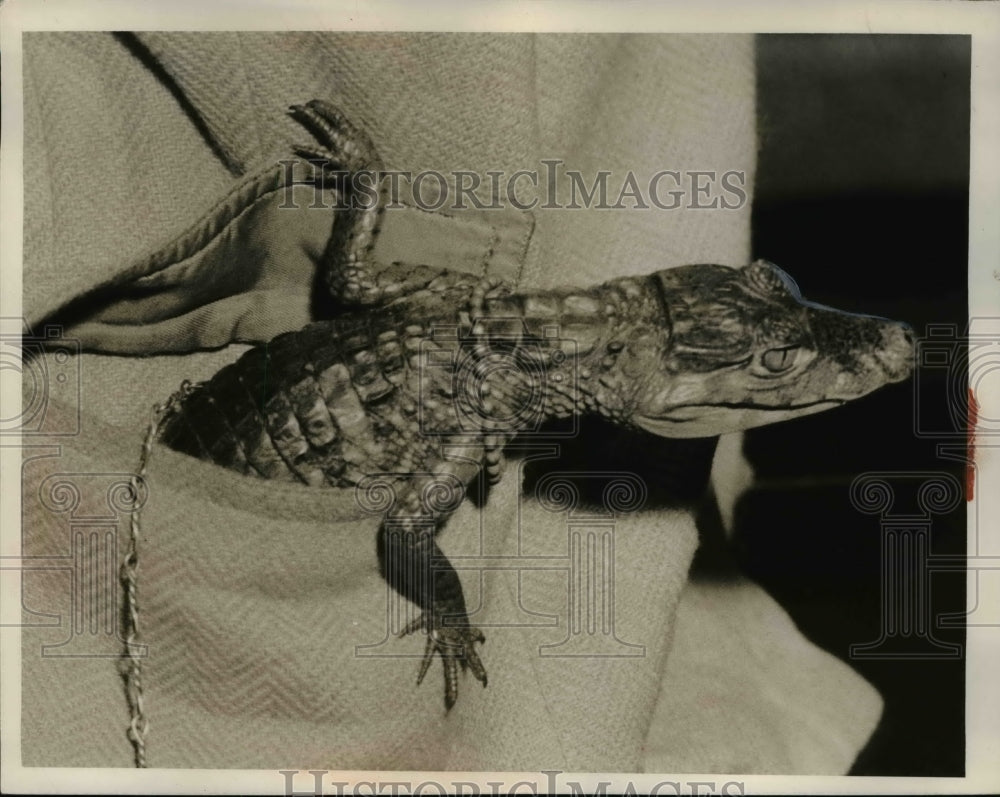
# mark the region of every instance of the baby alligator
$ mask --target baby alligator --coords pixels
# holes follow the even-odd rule
[[[170,447],[250,476],[300,482],[304,485],[364,489],[376,479],[392,488],[377,539],[381,569],[389,584],[423,611],[405,632],[424,629],[429,635],[418,684],[437,653],[444,662],[446,707],[456,702],[459,665],[486,685],[487,677],[475,646],[485,637],[469,621],[459,577],[438,548],[434,535],[463,500],[467,485],[480,474],[493,483],[501,476],[501,450],[513,437],[551,420],[589,413],[663,437],[708,437],[830,409],[909,375],[913,342],[907,326],[878,318],[845,313],[804,301],[791,277],[764,260],[739,268],[706,264],[670,268],[641,278],[623,277],[592,288],[518,292],[468,274],[395,264],[376,271],[367,260],[383,209],[346,204],[338,213],[322,265],[333,295],[350,311],[259,345],[172,404],[160,427],[160,440]],[[290,111],[322,144],[296,150],[331,173],[379,168],[370,143],[333,108],[317,101]]]

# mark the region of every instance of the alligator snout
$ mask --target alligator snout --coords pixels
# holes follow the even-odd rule
[[[899,322],[886,323],[881,329],[882,345],[875,352],[876,358],[890,381],[901,381],[909,376],[913,367],[913,358],[914,338],[912,329],[906,324]]]

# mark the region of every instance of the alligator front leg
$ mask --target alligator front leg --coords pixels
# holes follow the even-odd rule
[[[287,112],[316,138],[318,144],[307,146],[295,146],[295,152],[313,164],[320,172],[320,184],[333,183],[339,190],[338,210],[321,266],[331,295],[343,304],[373,305],[381,303],[387,299],[375,278],[368,255],[375,241],[385,204],[380,185],[381,162],[373,145],[364,133],[352,125],[343,113],[329,104],[319,100],[314,100],[304,105],[292,105]],[[366,173],[366,189],[374,189],[376,196],[362,199],[357,192],[359,173]]]
[[[401,631],[402,636],[422,629],[427,635],[425,654],[419,670],[417,684],[421,683],[436,654],[441,656],[444,668],[446,709],[450,709],[457,700],[459,668],[470,671],[486,687],[487,675],[475,646],[486,641],[482,632],[470,623],[461,583],[457,573],[436,543],[435,534],[463,500],[469,474],[479,469],[467,459],[462,462],[440,463],[436,473],[412,477],[396,489],[394,503],[381,524],[378,535],[378,555],[383,577],[394,590],[420,608],[422,614]]]
[[[458,664],[463,670],[470,669],[475,677],[487,687],[487,675],[475,649],[475,642],[485,643],[485,636],[478,628],[469,625],[467,616],[461,625],[450,626],[442,624],[441,620],[432,612],[425,612],[402,630],[402,636],[423,629],[428,635],[425,652],[418,675],[417,684],[421,683],[429,668],[435,653],[441,655],[444,666],[445,682],[445,707],[450,710],[457,698],[458,680]]]
[[[423,520],[386,518],[378,532],[378,551],[383,577],[400,594],[421,608],[422,614],[402,630],[402,636],[422,629],[427,635],[425,654],[418,673],[417,684],[421,683],[429,668],[435,654],[440,655],[444,666],[446,708],[451,709],[457,698],[459,665],[463,671],[469,669],[485,688],[487,681],[486,672],[474,645],[486,641],[481,631],[470,624],[460,581],[457,573],[442,552],[434,539],[434,526]]]
[[[289,108],[289,114],[315,137],[316,144],[295,147],[295,152],[310,162],[319,172],[319,183],[336,185],[340,195],[332,231],[320,263],[321,274],[333,299],[343,305],[358,307],[374,307],[426,289],[433,294],[442,294],[452,287],[475,284],[478,276],[420,264],[396,263],[374,265],[371,256],[387,201],[381,160],[371,140],[350,122],[341,111],[319,99]]]

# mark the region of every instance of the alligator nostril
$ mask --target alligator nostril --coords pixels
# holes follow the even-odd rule
[[[876,353],[876,357],[890,380],[898,380],[907,377],[912,369],[913,347],[913,331],[908,325],[900,323],[895,323],[882,327],[882,345]]]

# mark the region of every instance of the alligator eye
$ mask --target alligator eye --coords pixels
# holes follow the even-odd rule
[[[788,348],[774,349],[767,350],[762,357],[762,363],[767,370],[773,373],[780,373],[790,369],[795,363],[799,347],[786,347]]]

